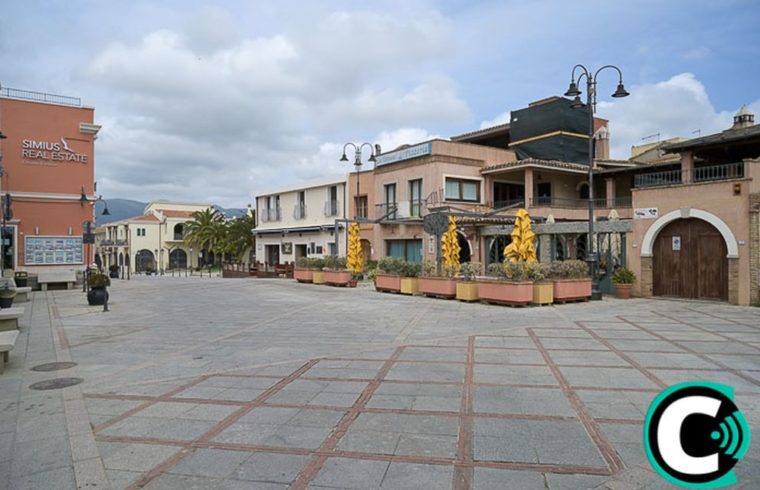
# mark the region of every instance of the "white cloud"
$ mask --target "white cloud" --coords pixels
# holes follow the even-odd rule
[[[703,84],[692,73],[683,73],[661,82],[629,87],[630,96],[613,102],[600,102],[598,106],[598,115],[610,120],[611,140],[611,157],[625,159],[629,158],[631,146],[644,143],[642,138],[659,133],[661,140],[679,136],[688,138],[720,132],[730,127],[737,108],[730,111],[716,111]],[[749,105],[757,115],[760,110],[760,99]]]

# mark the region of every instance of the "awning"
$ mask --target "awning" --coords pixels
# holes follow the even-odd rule
[[[260,235],[285,234],[304,233],[316,233],[324,231],[334,231],[336,225],[326,225],[322,226],[299,227],[293,228],[267,229],[262,230],[255,229],[255,235],[259,236]],[[339,226],[340,230],[344,228],[343,226]]]

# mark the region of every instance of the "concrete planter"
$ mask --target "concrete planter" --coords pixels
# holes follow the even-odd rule
[[[470,302],[479,300],[478,289],[478,282],[461,281],[457,281],[456,286],[456,298],[457,300]]]
[[[312,273],[312,283],[315,284],[325,284],[324,271],[318,270],[314,270]]]
[[[325,270],[324,273],[324,279],[325,283],[335,286],[340,286],[344,287],[348,285],[351,280],[352,276],[351,272],[346,270]]]
[[[488,281],[481,281],[477,283],[478,285],[478,293],[481,300],[496,304],[515,305],[525,305],[530,304],[533,300],[533,282],[527,282]]]
[[[401,277],[397,275],[377,274],[375,281],[375,286],[377,291],[386,292],[393,292],[398,293],[401,289]]]
[[[313,277],[314,269],[308,269],[294,268],[294,277],[298,282],[305,283],[313,283]]]
[[[632,290],[633,284],[615,284],[615,290],[616,298],[621,299],[630,299]]]
[[[554,288],[553,283],[549,282],[542,283],[533,283],[533,303],[541,305],[553,303],[553,294]]]
[[[440,277],[421,277],[419,280],[419,290],[423,295],[441,298],[452,299],[456,297],[456,280],[452,278]]]
[[[420,293],[419,284],[419,279],[415,277],[402,277],[400,280],[400,292],[403,294],[412,295],[416,295]]]
[[[554,289],[553,293],[555,302],[586,300],[590,298],[592,286],[590,278],[584,278],[580,279],[559,279],[553,280]]]

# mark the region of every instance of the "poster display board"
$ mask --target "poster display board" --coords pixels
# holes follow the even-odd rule
[[[83,241],[81,236],[25,236],[25,265],[60,265],[83,264]]]

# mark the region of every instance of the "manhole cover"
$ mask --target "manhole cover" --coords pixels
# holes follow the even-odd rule
[[[52,362],[35,366],[30,370],[41,372],[47,372],[68,369],[77,366],[77,363],[71,362]]]
[[[29,386],[30,389],[37,390],[49,390],[60,389],[76,385],[82,383],[84,380],[81,378],[57,378],[55,379],[47,380],[35,383]]]

